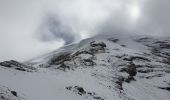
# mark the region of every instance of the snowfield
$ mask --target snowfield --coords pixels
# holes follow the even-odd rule
[[[169,100],[170,96],[170,38],[163,38],[144,36],[139,36],[119,34],[115,34],[113,35],[99,35],[95,37],[83,40],[79,43],[66,46],[59,49],[55,51],[41,56],[23,63],[18,62],[13,60],[0,63],[0,100]]]

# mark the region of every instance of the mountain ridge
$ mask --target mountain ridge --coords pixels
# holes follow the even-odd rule
[[[1,76],[3,75],[5,77],[0,79],[0,84],[6,85],[15,89],[24,94],[24,99],[29,100],[48,100],[46,99],[54,100],[58,99],[69,100],[122,100],[169,100],[170,96],[169,94],[170,84],[170,41],[169,37],[163,37],[159,38],[146,36],[115,34],[113,35],[100,35],[87,39],[81,41],[81,42],[63,47],[55,51],[39,57],[28,61],[22,64],[18,62],[18,65],[12,63],[11,67],[0,63],[0,67],[3,71],[0,72]],[[27,84],[28,87],[23,87],[21,88],[15,84],[10,83],[14,81],[13,77],[17,79],[17,84],[23,85]],[[24,81],[24,80],[33,82],[34,84],[30,85],[27,83],[19,83]],[[33,94],[28,88],[38,86],[39,87],[32,90]],[[24,71],[27,68],[32,68],[32,71]],[[19,66],[24,69],[24,70],[16,70]],[[10,80],[5,78],[11,76]],[[27,79],[21,77],[23,74]],[[11,64],[9,60],[8,65]],[[14,98],[9,100],[15,100]],[[41,88],[39,91],[38,88]],[[29,66],[31,67],[24,67]]]

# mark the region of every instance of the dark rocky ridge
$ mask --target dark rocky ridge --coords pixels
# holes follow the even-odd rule
[[[12,60],[8,61],[0,62],[0,65],[7,68],[13,68],[20,71],[25,71],[29,72],[36,71],[36,68],[35,68],[31,66],[26,65],[22,63],[18,62],[14,60]]]

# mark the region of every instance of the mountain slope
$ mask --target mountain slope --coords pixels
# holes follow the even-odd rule
[[[157,38],[145,36],[135,36],[129,35],[115,34],[113,35],[100,35],[92,38],[86,39],[77,44],[68,45],[55,51],[36,58],[31,60],[24,63],[20,63],[14,64],[10,61],[0,63],[0,77],[0,85],[6,86],[15,90],[21,98],[28,100],[84,100],[169,100],[170,96],[170,38]],[[25,70],[17,70],[17,68],[21,68]]]

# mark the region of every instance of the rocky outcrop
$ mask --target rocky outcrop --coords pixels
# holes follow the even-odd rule
[[[53,56],[50,61],[49,64],[56,65],[62,64],[66,61],[70,60],[70,53],[66,52],[61,52],[63,53],[60,53],[56,55]]]
[[[25,71],[30,72],[38,70],[37,69],[31,66],[23,64],[23,63],[18,62],[14,60],[12,60],[8,61],[0,62],[0,65],[7,68],[11,68],[21,71]]]
[[[105,43],[103,42],[99,42],[93,41],[88,44],[90,45],[85,48],[83,48],[77,51],[72,53],[68,52],[62,52],[56,55],[54,55],[51,59],[50,58],[49,65],[55,65],[59,66],[56,68],[62,70],[66,71],[66,69],[74,69],[73,67],[82,65],[83,66],[92,66],[96,65],[95,60],[94,62],[95,56],[95,54],[99,53],[103,53],[105,52],[105,48],[107,47]]]
[[[17,92],[8,88],[4,86],[0,86],[0,100],[25,100],[23,98],[19,97]]]
[[[79,86],[69,86],[65,88],[68,89],[66,90],[72,91],[77,94],[79,94],[79,95],[87,98],[91,100],[93,99],[96,100],[103,100],[105,99],[99,96],[94,92],[89,92],[85,90],[84,89],[83,87]]]

